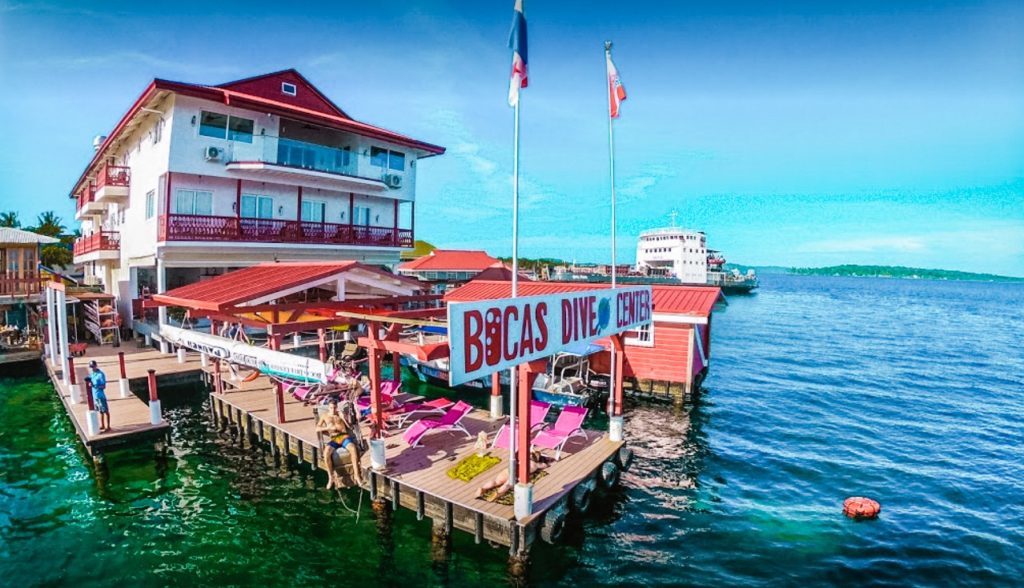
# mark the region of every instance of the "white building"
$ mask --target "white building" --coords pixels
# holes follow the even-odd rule
[[[636,262],[637,271],[647,274],[661,274],[676,278],[684,283],[699,284],[706,284],[708,272],[706,238],[704,233],[675,227],[668,227],[641,232],[637,245]]]
[[[72,189],[83,235],[74,246],[75,262],[84,265],[87,279],[101,283],[106,291],[117,296],[121,316],[139,319],[139,305],[131,303],[146,289],[154,293],[185,285],[228,270],[267,261],[352,260],[373,264],[398,264],[400,251],[413,247],[416,161],[445,152],[443,148],[352,119],[293,69],[214,86],[153,80],[108,136],[97,139],[95,155]]]

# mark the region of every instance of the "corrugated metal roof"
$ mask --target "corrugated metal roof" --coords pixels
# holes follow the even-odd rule
[[[714,305],[721,296],[720,288],[695,286],[651,284],[654,311],[659,313],[707,316],[711,314]],[[511,297],[511,282],[499,281],[475,280],[446,294],[444,299],[449,302],[462,302]],[[610,284],[555,282],[520,282],[518,292],[520,296],[531,296],[609,288]]]
[[[353,261],[333,262],[287,262],[265,263],[227,273],[217,277],[155,295],[154,300],[167,304],[191,308],[217,311],[278,293],[299,288],[306,284],[311,287],[355,269],[360,269],[402,282],[415,289],[422,287],[419,283],[404,277],[391,274],[380,269]]]
[[[21,229],[9,227],[0,227],[0,244],[49,244],[60,243],[59,239],[54,238]]]
[[[414,260],[399,265],[399,270],[424,271],[454,271],[485,270],[500,261],[481,250],[438,250],[433,251],[429,254]]]

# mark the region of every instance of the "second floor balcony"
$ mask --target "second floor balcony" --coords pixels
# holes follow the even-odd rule
[[[252,243],[277,243],[311,245],[342,245],[411,248],[414,242],[412,229],[352,224],[341,224],[321,222],[200,215],[172,214],[160,217],[158,242],[193,241]]]
[[[401,192],[406,182],[407,172],[411,165],[405,153],[376,147],[361,153],[351,147],[328,146],[291,138],[259,135],[247,137],[252,141],[232,141],[227,149],[222,152],[216,147],[208,148],[207,159],[224,159],[228,170],[258,172],[269,177],[294,180],[300,178],[311,178],[336,185],[338,189],[379,192]]]
[[[90,235],[81,237],[75,240],[73,248],[74,262],[79,263],[104,260],[116,260],[120,258],[120,233],[110,231],[100,231]]]

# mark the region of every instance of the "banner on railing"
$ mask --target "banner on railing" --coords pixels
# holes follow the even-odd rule
[[[262,373],[284,379],[306,382],[315,382],[326,383],[328,379],[326,364],[316,359],[303,357],[283,352],[255,346],[222,337],[161,324],[159,333],[162,338],[174,345],[184,347],[236,365],[256,369]]]
[[[448,328],[450,349],[450,385],[458,385],[533,360],[548,357],[560,351],[619,333],[632,330],[652,321],[651,286],[611,288],[461,303],[448,304]]]

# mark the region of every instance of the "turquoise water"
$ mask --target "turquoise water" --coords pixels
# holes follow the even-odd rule
[[[1024,310],[1024,288],[1020,285],[778,276],[764,276],[758,295],[734,298],[714,319],[712,372],[701,405],[689,413],[664,406],[628,406],[626,432],[638,456],[620,489],[600,500],[585,520],[573,523],[560,547],[540,546],[533,552],[529,580],[538,585],[614,584],[765,585],[829,584],[930,585],[1019,585],[1024,567]],[[150,447],[114,452],[99,469],[88,459],[46,381],[37,375],[0,380],[0,574],[5,585],[215,584],[318,585],[506,585],[507,550],[474,543],[468,535],[457,533],[450,554],[431,549],[429,523],[404,510],[380,521],[356,492],[338,494],[321,491],[322,477],[278,465],[257,450],[242,449],[210,429],[204,392],[183,390],[164,397],[175,434],[165,453]],[[840,513],[843,498],[862,494],[880,499],[884,509],[879,520],[854,523]]]

